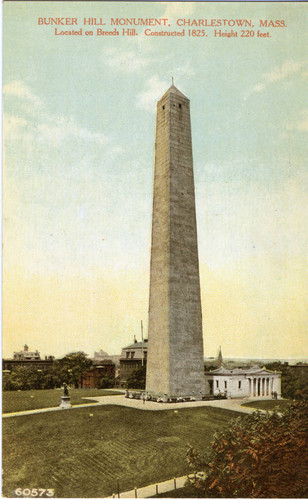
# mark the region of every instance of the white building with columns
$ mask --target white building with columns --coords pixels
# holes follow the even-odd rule
[[[205,374],[206,392],[206,396],[216,396],[223,395],[229,398],[258,398],[281,397],[281,372],[271,371],[265,368],[255,367],[246,369],[236,368],[230,370],[222,366]]]

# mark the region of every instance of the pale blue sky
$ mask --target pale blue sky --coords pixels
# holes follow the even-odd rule
[[[306,227],[307,186],[306,182],[308,117],[307,94],[307,5],[286,3],[229,4],[86,2],[9,2],[4,4],[4,131],[5,135],[4,256],[4,306],[8,308],[4,318],[4,355],[9,356],[26,342],[43,353],[64,354],[70,350],[83,349],[91,354],[100,348],[115,354],[139,332],[140,318],[147,326],[147,311],[155,114],[155,103],[170,85],[172,75],[177,86],[191,101],[191,112],[204,324],[205,354],[213,355],[221,343],[226,356],[303,356],[306,345],[304,279],[307,250]],[[139,37],[54,37],[54,27],[37,25],[37,17],[104,17],[168,17],[173,30],[176,18],[249,18],[258,24],[259,19],[285,19],[288,27],[271,29],[271,38],[213,38],[181,38],[145,37],[139,27]]]

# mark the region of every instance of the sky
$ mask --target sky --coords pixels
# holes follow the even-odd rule
[[[3,357],[10,357],[25,344],[44,355],[62,356],[69,352],[81,350],[92,356],[99,348],[115,355],[136,336],[140,338],[141,319],[147,336],[155,116],[155,103],[170,86],[172,76],[176,86],[191,100],[191,113],[205,356],[216,356],[220,344],[225,357],[301,358],[307,356],[307,162],[308,106],[305,94],[308,75],[307,52],[307,4],[275,3],[193,3],[51,2],[4,2],[3,94],[4,98],[3,291]],[[137,28],[138,36],[54,36],[54,26],[38,26],[38,17],[101,17],[109,23],[110,18],[168,18],[171,30],[182,30],[176,24],[176,19],[253,19],[255,37],[213,37],[213,28],[206,29],[207,37],[167,37],[145,36],[142,27]],[[287,28],[270,28],[271,37],[261,39],[256,35],[259,19],[286,20]]]

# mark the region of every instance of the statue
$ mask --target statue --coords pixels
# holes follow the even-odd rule
[[[68,385],[65,383],[63,383],[63,395],[61,396],[60,407],[61,408],[69,408],[71,407],[70,398],[68,390]]]

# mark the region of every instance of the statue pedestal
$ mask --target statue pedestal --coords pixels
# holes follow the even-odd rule
[[[70,408],[71,408],[70,398],[71,400],[70,396],[61,396],[60,408],[65,408],[63,409]]]

